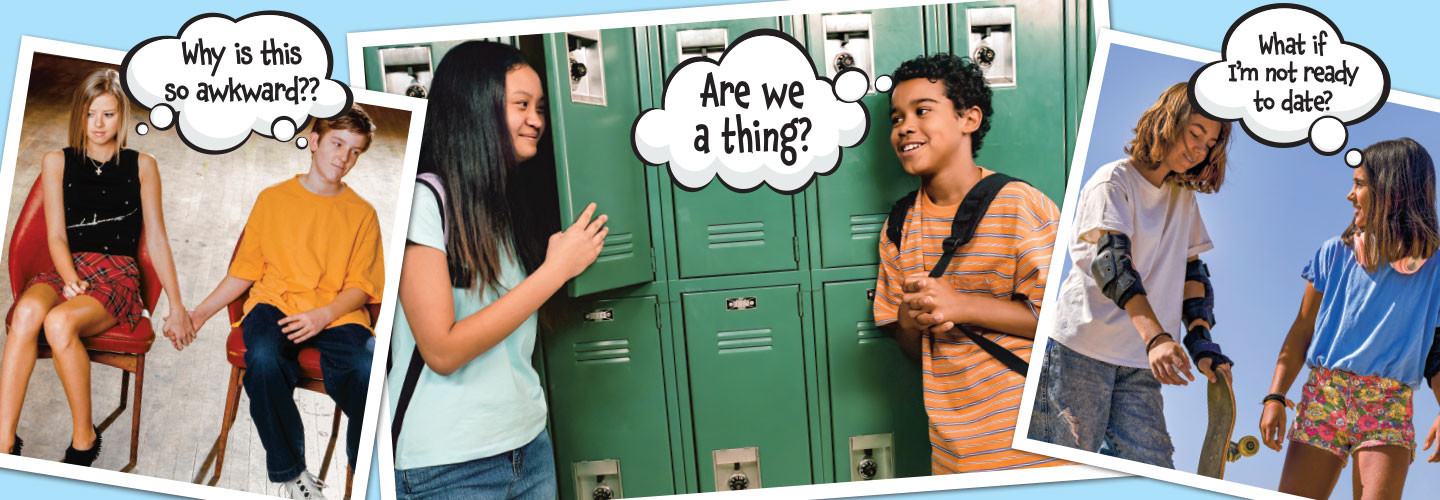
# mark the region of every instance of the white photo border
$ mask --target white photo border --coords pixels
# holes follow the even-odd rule
[[[1091,134],[1111,48],[1117,45],[1205,63],[1221,60],[1221,53],[1101,28],[1097,33],[1096,50],[1075,150],[1070,169],[1056,242],[1071,241],[1076,207],[1083,181]],[[1029,429],[1038,383],[1027,383],[1022,398],[1013,446],[1018,449],[1131,474],[1235,496],[1262,499],[1295,499],[1299,497],[1260,487],[1206,477],[1193,473],[1156,466],[1031,439],[1018,429]],[[1027,381],[1039,381],[1050,332],[1054,330],[1058,313],[1056,308],[1042,308]],[[1052,256],[1047,282],[1056,285],[1047,287],[1043,303],[1057,304],[1064,263],[1069,251],[1057,250]],[[1440,100],[1391,89],[1387,102],[1440,113]]]
[[[385,405],[382,392],[385,374],[385,365],[398,290],[399,276],[413,190],[401,189],[396,192],[396,213],[388,241],[384,242],[386,277],[380,315],[375,322],[376,352],[371,364],[371,376],[367,388],[367,403],[362,422],[362,432],[352,489],[353,498],[365,498],[371,469],[370,451],[374,449],[379,407]],[[27,36],[21,37],[0,176],[3,186],[13,186],[33,59],[36,54],[47,54],[120,66],[125,55],[123,51]],[[218,499],[271,499],[271,496],[219,487],[129,473],[91,468],[32,458],[0,454],[0,468],[195,498]],[[352,88],[355,103],[406,111],[411,114],[401,175],[406,179],[415,177],[426,109],[424,102],[402,96]],[[7,217],[13,188],[0,189],[0,217]],[[0,237],[0,252],[4,252],[9,241]]]
[[[744,18],[798,16],[817,13],[914,6],[949,5],[966,1],[907,0],[888,2],[873,0],[839,0],[830,2],[806,1],[741,4],[482,23],[347,33],[346,47],[352,88],[363,88],[367,85],[363,52],[365,47],[528,35],[572,31],[636,27]],[[838,498],[1056,482],[1121,477],[1125,474],[1082,465],[894,479],[879,481],[833,483],[727,492],[737,499]],[[383,426],[387,431],[377,439],[381,495],[384,500],[395,500],[392,442],[388,433],[389,413],[387,404]],[[1108,26],[1107,0],[1092,0],[1097,25]],[[676,495],[668,498],[695,498],[699,494]],[[404,97],[420,102],[424,99]]]

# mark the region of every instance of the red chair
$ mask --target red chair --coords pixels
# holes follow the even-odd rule
[[[240,393],[243,387],[242,378],[246,369],[245,358],[246,348],[244,343],[242,326],[233,326],[229,335],[226,348],[227,358],[232,367],[221,431],[217,444],[218,448],[215,471],[211,484],[217,482],[222,470],[229,431],[237,415]],[[298,387],[326,395],[320,363],[320,351],[314,348],[303,348],[298,356],[301,373]],[[322,462],[319,479],[324,481],[336,447],[342,412],[340,407],[336,404],[330,438]],[[228,306],[228,317],[232,325],[239,323],[244,315],[243,307],[249,296],[248,290]],[[347,467],[347,474],[344,498],[350,499],[354,472]],[[380,304],[366,304],[372,323],[379,315]],[[236,252],[240,246],[237,239]],[[231,263],[235,256],[232,252]]]
[[[149,317],[162,290],[162,285],[152,263],[147,247],[147,240],[142,230],[136,255],[140,273],[140,291],[143,301],[144,313],[133,329],[118,325],[103,333],[81,339],[91,361],[123,370],[122,375],[120,402],[115,414],[126,408],[130,374],[135,373],[129,463],[121,471],[128,471],[137,464],[138,440],[141,423],[141,402],[144,374],[145,358],[155,339],[154,331]],[[48,249],[48,240],[41,188],[41,179],[37,178],[22,207],[11,239],[8,254],[12,293],[17,302],[31,278],[40,273],[54,268]],[[53,354],[42,333],[39,339],[38,357],[51,358]],[[6,317],[7,329],[11,322],[15,308],[13,304]]]

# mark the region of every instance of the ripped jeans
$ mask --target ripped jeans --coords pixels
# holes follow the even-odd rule
[[[1160,385],[1150,370],[1120,366],[1093,359],[1052,340],[1047,343],[1043,369],[1040,376],[1028,435],[1031,439],[1173,469],[1173,446],[1166,429]]]

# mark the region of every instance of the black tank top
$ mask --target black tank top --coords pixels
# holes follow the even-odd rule
[[[71,148],[64,148],[65,163],[63,191],[68,242],[71,253],[88,252],[135,257],[143,223],[138,166],[138,152],[122,148],[115,157],[102,164]]]

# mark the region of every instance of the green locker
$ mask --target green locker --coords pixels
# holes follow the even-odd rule
[[[805,368],[805,351],[802,336],[799,289],[796,285],[778,286],[682,294],[682,301],[697,467],[702,491],[812,484]]]
[[[890,142],[889,95],[874,93],[874,88],[862,101],[869,113],[871,130],[859,146],[844,151],[841,163],[835,172],[817,179],[820,253],[821,267],[827,268],[875,264],[880,231],[893,201],[919,186],[919,181],[902,170]],[[808,47],[821,75],[832,78],[844,67],[859,67],[871,78],[889,74],[904,61],[926,54],[925,28],[926,22],[922,6],[806,16]]]
[[[995,114],[976,161],[982,166],[1023,179],[1039,189],[1059,205],[1065,189],[1067,96],[1065,56],[1065,6],[1062,0],[1032,0],[1021,2],[1009,0],[953,4],[950,8],[951,51],[959,55],[966,55],[988,67],[987,73],[992,91]],[[1079,109],[1069,110],[1078,115]]]
[[[688,278],[799,269],[799,258],[795,236],[804,229],[796,226],[794,197],[777,193],[765,186],[748,193],[736,193],[717,180],[702,189],[692,192],[671,184],[679,277]],[[761,28],[781,29],[779,17],[716,22],[668,25],[662,28],[661,58],[664,71],[654,77],[661,83],[681,61],[690,57],[718,58],[726,46],[744,33]]]
[[[610,231],[597,262],[569,284],[569,294],[576,296],[652,281],[655,277],[644,163],[636,158],[630,146],[630,128],[640,111],[640,73],[633,28],[545,34],[544,43],[557,182],[562,228],[573,222],[591,201],[597,204],[597,213],[607,214]]]
[[[927,417],[923,406],[921,370],[918,361],[910,359],[901,352],[894,339],[876,327],[871,307],[875,283],[874,278],[861,280],[825,283],[822,288],[824,309],[823,321],[828,350],[830,404],[836,481],[879,479],[928,475],[930,471],[930,447]]]
[[[660,305],[655,296],[595,301],[579,308],[567,327],[543,336],[552,419],[552,436],[562,499],[590,499],[598,488],[607,488],[616,498],[676,494],[672,467],[662,358]]]

